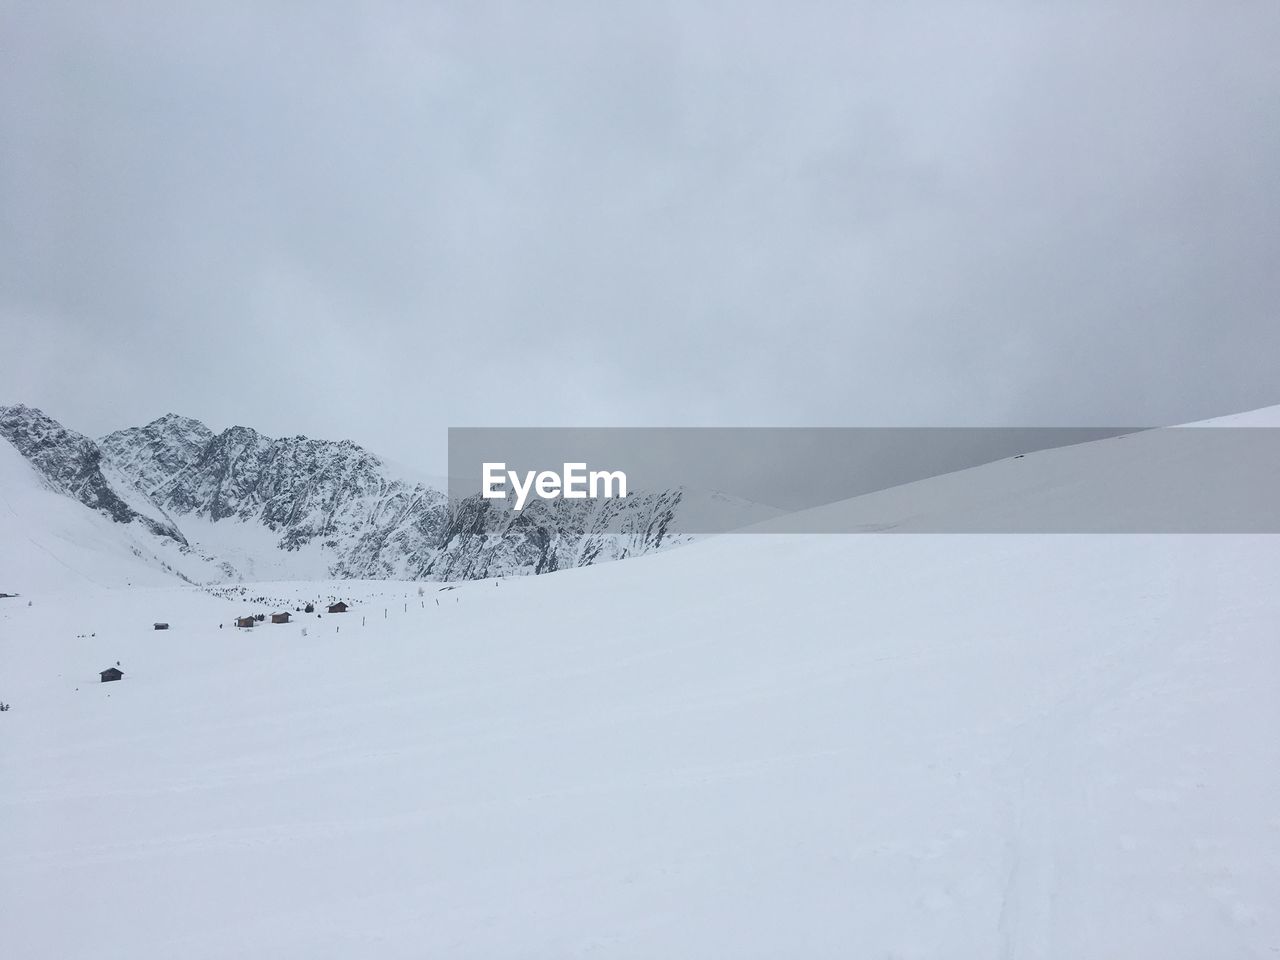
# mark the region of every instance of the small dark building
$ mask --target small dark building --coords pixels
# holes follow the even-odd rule
[[[246,627],[250,628],[254,626],[256,622],[254,617],[251,616],[247,617],[241,617],[236,620],[236,627]]]
[[[348,611],[348,605],[344,602],[339,601],[337,603],[329,605],[327,609],[329,613],[344,613]]]
[[[271,615],[271,622],[274,624],[290,623],[290,615],[287,611],[281,613],[276,613]]]
[[[112,667],[100,672],[101,682],[108,682],[121,680],[123,676],[123,672],[116,667]]]
[[[155,630],[169,630],[169,624],[165,622],[157,622],[153,625]]]

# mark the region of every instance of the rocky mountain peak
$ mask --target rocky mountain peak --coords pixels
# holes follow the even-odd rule
[[[214,432],[200,420],[174,413],[168,413],[139,428],[133,428],[152,435],[166,436],[181,440],[207,442]]]
[[[186,552],[174,560],[194,577],[237,579],[288,579],[296,576],[389,579],[458,580],[548,572],[660,550],[689,539],[674,532],[687,494],[679,489],[634,494],[624,502],[598,504],[565,500],[543,503],[519,513],[500,510],[478,496],[452,504],[444,491],[397,475],[383,460],[351,440],[330,441],[298,436],[274,439],[240,424],[216,433],[197,419],[169,413],[142,426],[117,430],[97,443],[33,409],[19,405],[0,409],[0,431],[57,489],[122,522],[143,521],[157,534],[177,538]]]

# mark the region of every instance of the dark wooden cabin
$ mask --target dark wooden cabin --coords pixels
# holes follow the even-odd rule
[[[250,628],[254,626],[256,622],[255,618],[251,616],[246,617],[241,617],[236,619],[236,627],[246,627]]]
[[[272,614],[270,619],[273,624],[282,624],[290,622],[290,615],[287,611],[280,613],[276,613]]]
[[[100,672],[101,682],[106,682],[117,681],[123,678],[123,672],[118,668],[112,667]]]
[[[154,623],[154,630],[169,630],[169,624],[165,622],[158,622]]]
[[[339,601],[339,602],[329,605],[327,609],[328,613],[344,613],[348,611],[348,605],[344,602]]]

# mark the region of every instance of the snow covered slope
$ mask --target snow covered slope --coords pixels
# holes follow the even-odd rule
[[[1266,958],[1280,950],[1280,643],[1280,538],[1263,536],[730,536],[651,556],[543,577],[439,585],[360,581],[270,583],[218,590],[53,585],[26,602],[0,598],[0,698],[14,706],[0,716],[0,929],[13,956],[77,958],[771,957]],[[236,631],[230,618],[341,595],[353,611]],[[953,503],[955,476],[915,486],[915,507]],[[987,467],[989,482],[1014,490],[1030,457]],[[3,539],[8,570],[29,554],[18,540]],[[101,685],[96,673],[119,660],[125,680]]]
[[[751,530],[784,530],[791,533],[892,531],[910,533],[1041,532],[1086,533],[1201,532],[1280,533],[1280,406],[1180,427],[1149,430],[1078,445],[1043,450],[904,485],[762,523]]]
[[[144,497],[130,496],[129,487],[113,484],[105,471],[100,449],[89,438],[68,429],[39,410],[21,405],[0,408],[0,435],[43,477],[48,488],[72,498],[91,510],[122,524],[138,523],[158,536],[185,543],[179,532],[154,504]]]
[[[125,505],[132,515],[131,522],[121,522],[84,505],[53,486],[13,446],[0,440],[0,593],[28,595],[56,590],[79,590],[91,586],[118,587],[133,584],[172,585],[179,567],[215,576],[216,568],[180,540],[155,534],[155,525]]]

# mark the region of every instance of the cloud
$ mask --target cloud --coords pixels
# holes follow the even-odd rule
[[[316,5],[10,4],[0,9],[0,324],[4,391],[95,433],[178,409],[220,425],[247,422],[267,432],[348,436],[398,459],[438,467],[447,426],[483,424],[1120,424],[1170,422],[1277,402],[1280,121],[1280,11],[1273,4],[868,4],[452,4]]]

